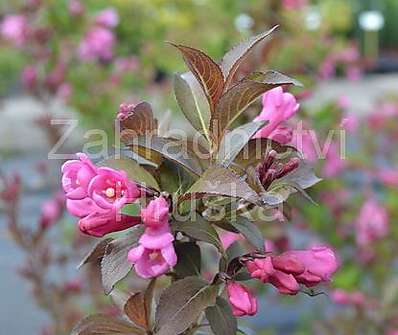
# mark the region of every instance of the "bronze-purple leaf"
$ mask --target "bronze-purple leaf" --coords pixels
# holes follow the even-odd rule
[[[249,187],[249,185],[238,176],[230,170],[220,166],[212,166],[204,172],[202,176],[179,200],[181,201],[206,195],[214,195],[240,198],[252,203],[257,203],[258,197],[255,191]]]
[[[93,248],[83,259],[79,265],[77,267],[78,269],[84,265],[88,263],[100,263],[101,260],[105,253],[106,248],[109,243],[114,239],[110,238],[106,238],[106,239],[99,241]]]
[[[225,85],[224,89],[225,91],[229,88],[232,83],[233,78],[238,68],[248,54],[257,44],[266,39],[268,39],[273,32],[278,26],[275,26],[270,30],[257,35],[250,38],[242,42],[234,47],[229,51],[225,54],[221,62],[221,66],[222,72],[225,78]]]
[[[190,70],[195,76],[201,85],[208,100],[212,111],[223,91],[224,87],[224,79],[223,74],[218,64],[215,62],[207,55],[201,51],[187,46],[170,43],[170,44],[179,49],[183,56],[185,62]]]
[[[71,335],[91,335],[108,334],[131,335],[142,335],[146,332],[136,327],[130,323],[126,321],[118,319],[112,316],[105,315],[99,314],[89,316],[80,321],[74,328],[71,333]]]
[[[126,117],[120,120],[120,124],[121,138],[123,142],[133,137],[141,135],[152,135],[157,133],[158,127],[158,121],[154,118],[151,106],[148,102],[141,102],[134,106],[132,104],[126,108],[130,108],[128,109]]]
[[[124,306],[124,311],[125,313],[133,323],[145,329],[149,328],[148,327],[148,318],[145,303],[144,293],[140,292],[134,294],[129,298]]]

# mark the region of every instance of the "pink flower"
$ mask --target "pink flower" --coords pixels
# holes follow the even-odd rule
[[[335,61],[333,57],[329,56],[323,62],[320,67],[320,70],[319,70],[321,78],[326,80],[332,78],[334,75],[336,70],[336,66]]]
[[[139,67],[139,60],[138,58],[134,56],[130,56],[129,58],[117,58],[114,63],[116,71],[121,72],[119,73],[131,72],[137,70]]]
[[[58,63],[51,71],[46,77],[45,80],[46,85],[53,91],[56,91],[64,81],[66,72],[66,67],[64,63]]]
[[[290,143],[293,137],[293,130],[290,128],[286,126],[280,125],[267,137],[279,143],[284,145]]]
[[[86,234],[97,237],[101,237],[109,233],[120,231],[130,228],[136,225],[141,223],[141,219],[139,217],[135,217],[117,213],[117,212],[110,210],[104,210],[97,207],[96,210],[98,211],[92,211],[87,215],[83,217],[79,220],[78,224],[80,231]],[[83,200],[75,200],[72,202],[80,202]]]
[[[357,130],[359,126],[359,120],[358,116],[353,113],[346,113],[343,118],[341,122],[340,127],[341,127],[351,133],[355,133]]]
[[[172,242],[159,249],[150,249],[146,248],[142,245],[139,246],[130,250],[128,254],[128,260],[134,264],[136,273],[143,278],[150,278],[157,277],[167,272],[176,265],[177,261],[177,257]]]
[[[353,305],[359,307],[363,307],[366,303],[366,299],[365,295],[361,292],[357,291],[353,292],[348,292],[341,289],[337,289],[332,292],[331,297],[332,301],[337,304],[342,305]]]
[[[45,201],[42,205],[41,209],[40,224],[42,228],[46,228],[51,226],[55,223],[61,218],[63,210],[63,194],[61,199],[61,196],[57,196],[52,199]]]
[[[383,207],[374,199],[370,198],[365,202],[361,208],[355,224],[356,226],[356,239],[359,246],[365,246],[375,240],[382,238],[387,235],[389,229],[388,224],[389,219],[387,210]]]
[[[225,250],[235,242],[241,240],[245,238],[240,234],[226,231],[225,231],[220,234],[220,238],[222,245]]]
[[[142,220],[146,226],[151,228],[155,228],[167,225],[168,221],[169,209],[169,205],[166,199],[161,196],[151,201],[146,208],[141,209],[141,216]]]
[[[272,132],[276,130],[281,123],[289,119],[296,113],[299,108],[299,104],[297,103],[295,98],[292,94],[288,93],[284,93],[282,87],[277,87],[265,93],[262,100],[263,105],[263,109],[261,113],[256,117],[254,121],[265,120],[270,122],[257,132],[254,137],[257,138],[266,138],[270,136]]]
[[[141,194],[141,192],[135,183],[129,180],[125,172],[103,167],[97,168],[84,153],[77,154],[79,160],[72,160],[65,162],[62,168],[62,185],[67,197],[66,205],[67,209],[71,214],[80,218],[78,225],[82,232],[94,236],[100,237],[108,233],[127,229],[141,222],[141,218],[120,214],[120,210],[125,204],[134,202]]]
[[[300,9],[306,5],[307,5],[307,0],[282,0],[282,4],[285,9],[292,10],[296,10]]]
[[[338,145],[336,143],[332,142],[328,149],[326,156],[326,160],[322,171],[324,177],[331,178],[335,177],[338,175],[344,170],[346,166],[346,162],[345,161],[340,155],[340,153],[338,149]]]
[[[14,43],[18,47],[22,46],[25,42],[27,38],[27,30],[28,30],[26,17],[22,15],[7,15],[1,23],[0,31],[2,36],[6,39]]]
[[[109,29],[101,27],[94,27],[88,32],[80,43],[78,52],[82,60],[89,61],[97,59],[103,61],[108,61],[112,58],[113,54],[113,47],[115,42],[115,38],[113,33]]]
[[[230,303],[232,307],[233,315],[236,316],[255,315],[257,312],[257,301],[255,296],[249,291],[247,287],[236,282],[230,281],[227,284],[227,292]]]
[[[276,287],[281,294],[288,294],[293,295],[297,294],[300,288],[299,283],[308,287],[312,287],[322,282],[326,282],[330,280],[332,274],[337,270],[338,266],[337,258],[334,253],[330,248],[324,246],[314,247],[308,250],[294,250],[283,253],[278,256],[271,256],[260,259],[258,258],[245,264],[252,277],[260,280],[265,283],[269,283]]]
[[[65,82],[59,86],[59,87],[56,93],[57,97],[58,97],[63,100],[66,101],[69,99],[72,94],[72,87],[69,83]]]
[[[69,13],[73,16],[79,16],[83,14],[85,10],[85,9],[82,3],[78,0],[70,0],[68,6]]]
[[[384,168],[386,169],[382,169],[376,172],[376,176],[379,180],[379,181],[388,186],[394,187],[398,187],[398,169]]]
[[[82,199],[88,196],[88,188],[89,184],[92,179],[97,173],[97,168],[90,160],[86,155],[82,153],[77,154],[79,160],[70,160],[64,163],[61,169],[62,173],[62,185],[68,199]]]
[[[95,19],[96,23],[105,27],[109,28],[113,28],[117,26],[119,22],[119,16],[117,12],[114,8],[108,8],[103,10],[99,13],[98,14]]]
[[[129,180],[126,171],[120,171],[106,167],[97,168],[96,174],[90,181],[88,188],[88,195],[98,206],[104,209],[113,210],[117,212],[127,203],[131,203],[140,197],[141,193],[136,183]]]
[[[301,129],[296,129],[293,133],[292,140],[290,144],[303,154],[303,157],[311,163],[315,163],[318,159],[318,155],[317,150],[314,144],[317,141],[316,134],[313,130]]]
[[[177,258],[173,244],[174,238],[168,223],[169,210],[169,206],[166,200],[161,196],[151,201],[146,208],[141,210],[141,218],[146,227],[144,232],[138,242],[138,246],[129,250],[128,259],[135,267],[136,273],[143,278],[150,278],[157,277],[169,271],[177,262]]]
[[[351,65],[347,67],[346,71],[346,75],[347,79],[352,81],[356,81],[360,79],[361,79],[362,72],[360,67],[355,65]]]
[[[36,68],[33,66],[27,66],[23,68],[21,75],[21,80],[24,87],[28,90],[32,90],[35,86],[37,82],[37,78],[38,76]]]

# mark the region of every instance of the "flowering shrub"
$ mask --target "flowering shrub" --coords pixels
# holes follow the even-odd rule
[[[214,334],[234,334],[238,331],[236,317],[257,314],[257,302],[253,291],[239,281],[252,278],[273,285],[283,294],[298,294],[301,285],[310,288],[329,280],[338,267],[338,262],[333,250],[326,246],[314,246],[306,250],[291,250],[279,254],[267,249],[259,224],[268,219],[266,212],[274,213],[271,220],[281,216],[283,205],[289,195],[298,191],[305,194],[305,190],[319,181],[296,148],[276,142],[268,137],[300,108],[293,95],[283,92],[282,86],[299,85],[297,81],[275,71],[251,73],[239,81],[235,77],[236,71],[256,44],[270,38],[271,31],[250,38],[229,51],[218,64],[203,52],[188,46],[171,44],[180,51],[190,72],[176,75],[174,84],[176,98],[183,113],[197,131],[195,138],[182,138],[159,136],[157,122],[148,103],[142,102],[136,105],[121,104],[117,119],[120,123],[121,139],[129,155],[106,160],[99,166],[94,165],[86,155],[78,154],[78,160],[67,161],[62,168],[62,182],[70,213],[80,218],[78,225],[82,233],[97,237],[122,230],[126,232],[100,241],[84,260],[83,264],[100,262],[101,279],[105,294],[120,295],[120,283],[132,270],[142,279],[151,279],[145,291],[132,294],[122,292],[123,300],[119,304],[129,321],[106,315],[96,315],[85,318],[73,329],[72,334],[94,334],[104,332],[115,332],[138,334],[192,334],[207,326],[203,321],[204,314]],[[264,93],[264,110],[255,121],[234,128],[234,122],[248,106]],[[219,234],[221,230],[238,235],[230,246],[222,243]],[[217,250],[216,267],[201,261],[210,250]],[[160,285],[163,289],[157,299]]]

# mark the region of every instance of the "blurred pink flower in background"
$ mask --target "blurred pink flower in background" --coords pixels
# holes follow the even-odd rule
[[[105,26],[103,27],[113,28],[117,26],[119,22],[119,16],[117,11],[113,8],[107,8],[98,13],[95,19],[95,22],[100,25]]]
[[[71,84],[64,82],[59,87],[56,93],[56,96],[61,99],[65,101],[66,101],[71,97],[73,90]]]
[[[27,34],[28,30],[27,21],[26,17],[22,15],[6,15],[1,24],[0,30],[2,37],[13,43],[18,47],[22,46],[25,42],[27,38]]]
[[[307,0],[282,0],[282,4],[285,9],[293,10],[296,9],[296,10],[301,8],[307,5]]]
[[[368,198],[362,206],[360,210],[359,214],[355,222],[356,232],[356,240],[359,246],[365,246],[374,241],[378,239],[382,238],[387,235],[389,228],[389,216],[387,210],[382,206],[373,198]]]
[[[341,156],[340,149],[339,151],[338,146],[339,145],[334,142],[332,142],[329,147],[327,151],[324,165],[322,169],[322,175],[327,178],[333,178],[337,176],[345,169],[346,165],[346,161]]]
[[[65,198],[64,194],[60,193],[60,194],[55,195],[53,199],[48,200],[43,203],[41,207],[41,214],[39,222],[42,229],[48,228],[57,222],[61,218],[63,211]]]
[[[114,35],[112,31],[106,28],[100,27],[94,27],[86,34],[81,42],[79,47],[78,54],[82,60],[87,61],[95,60],[108,61],[113,57],[113,47],[115,43],[115,39]]]
[[[60,62],[59,63],[54,66],[54,67],[48,74],[45,78],[45,82],[49,89],[53,91],[57,91],[61,84],[64,82],[66,73],[66,66],[64,63]]]
[[[331,294],[331,298],[334,303],[342,305],[350,305],[360,307],[364,307],[366,303],[366,297],[363,293],[358,291],[350,292],[340,289],[335,289]]]
[[[257,312],[257,301],[255,296],[250,292],[248,288],[243,285],[232,281],[227,282],[227,292],[230,304],[232,308],[233,314],[235,316],[255,315]]]
[[[134,56],[130,56],[125,58],[121,57],[115,59],[114,64],[116,71],[121,73],[126,72],[131,72],[136,71],[139,67],[139,60],[138,58]]]
[[[38,74],[36,68],[33,66],[29,65],[24,67],[21,73],[21,77],[22,85],[28,90],[32,90],[36,85],[38,77]]]
[[[263,107],[262,111],[253,121],[257,121],[264,120],[270,122],[257,132],[254,136],[254,138],[272,138],[274,130],[278,134],[277,128],[281,125],[282,122],[286,121],[292,117],[299,109],[299,105],[296,100],[294,96],[290,93],[284,93],[282,87],[278,87],[268,91],[263,95],[262,99],[262,103]]]
[[[379,170],[375,172],[375,174],[379,181],[388,186],[394,187],[398,187],[398,169],[387,168],[383,168]]]
[[[68,8],[69,12],[72,16],[79,16],[83,14],[85,10],[85,8],[81,2],[82,1],[76,0],[70,0],[68,4]]]

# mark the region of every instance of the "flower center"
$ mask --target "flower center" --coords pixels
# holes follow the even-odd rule
[[[149,258],[152,262],[153,261],[159,258],[160,256],[161,258],[161,254],[157,251],[154,251],[149,254]]]
[[[115,196],[116,192],[114,188],[110,187],[111,188],[107,188],[105,191],[105,195],[109,198],[113,198]]]

